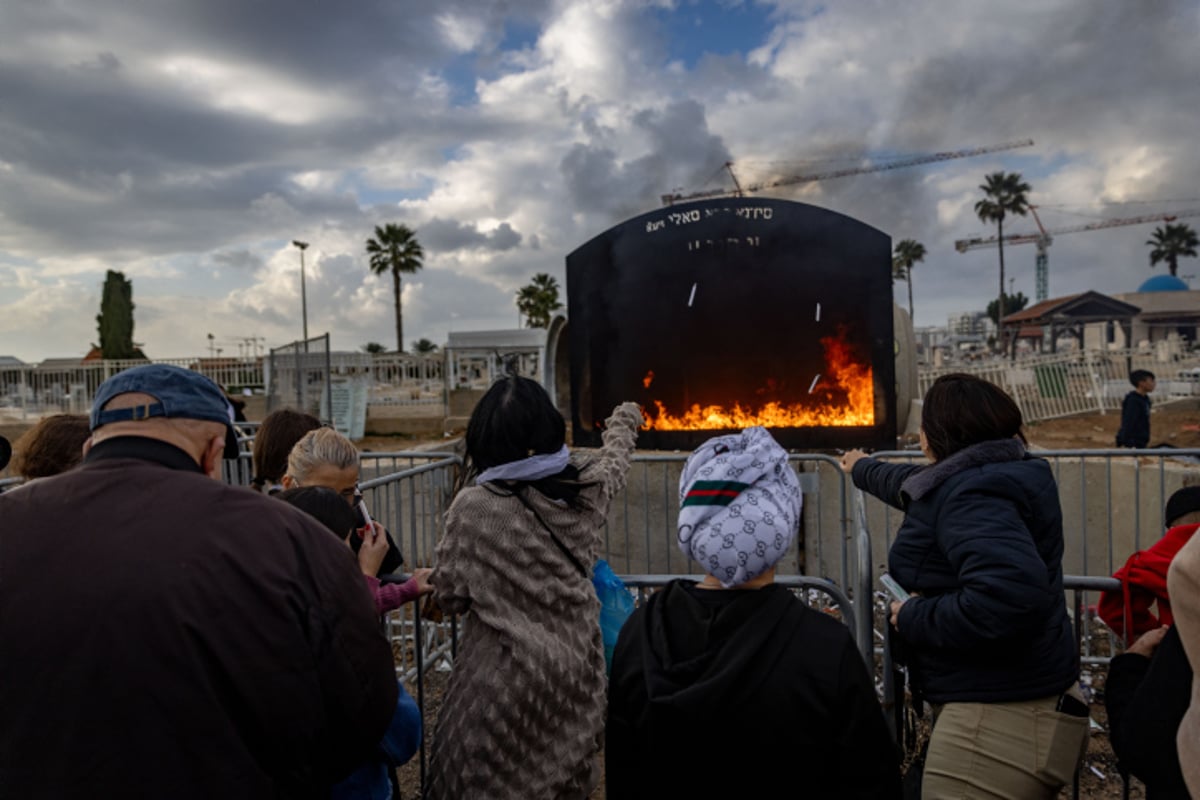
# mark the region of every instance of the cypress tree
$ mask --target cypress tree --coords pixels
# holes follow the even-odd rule
[[[108,270],[103,288],[100,314],[97,318],[101,354],[104,359],[132,359],[139,356],[133,341],[133,321],[132,282],[124,277],[122,272]]]

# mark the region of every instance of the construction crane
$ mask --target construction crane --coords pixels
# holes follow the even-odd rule
[[[722,167],[730,173],[735,189],[720,189],[701,191],[685,195],[674,193],[661,195],[663,206],[669,206],[675,203],[724,196],[742,196],[746,194],[779,187],[890,170],[1032,146],[1034,142],[1030,138],[1009,142],[967,149],[904,157],[882,163],[873,163],[819,173],[795,175],[776,180],[742,186],[733,171],[733,162],[726,162]]]
[[[1004,245],[1033,243],[1037,245],[1035,264],[1035,287],[1036,303],[1048,299],[1048,261],[1047,250],[1054,237],[1058,235],[1153,222],[1172,222],[1179,218],[1200,216],[1200,209],[1191,209],[1132,217],[1107,219],[1085,224],[1048,230],[1043,225],[1037,214],[1037,206],[1029,205],[1030,210],[1038,227],[1038,232],[1012,234],[1003,236]],[[997,245],[998,236],[990,236],[956,240],[955,249],[961,254],[970,250]]]

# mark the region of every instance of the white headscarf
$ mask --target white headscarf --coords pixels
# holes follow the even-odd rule
[[[680,550],[728,588],[750,581],[775,565],[787,552],[797,532],[802,505],[799,480],[787,462],[787,453],[763,427],[750,427],[740,433],[711,438],[689,456],[680,479],[680,506],[678,538]]]
[[[481,472],[475,479],[476,485],[497,480],[511,480],[534,481],[551,476],[563,471],[569,463],[569,448],[564,444],[559,451],[549,454],[539,454],[515,461],[497,465]]]

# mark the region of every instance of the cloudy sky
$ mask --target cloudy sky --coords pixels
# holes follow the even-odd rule
[[[405,338],[444,341],[448,332],[516,327],[515,291],[539,271],[564,279],[564,256],[600,231],[660,205],[660,194],[729,186],[719,167],[730,159],[743,182],[1030,137],[1034,147],[780,189],[763,195],[812,203],[862,219],[898,240],[915,237],[930,251],[914,278],[917,324],[943,324],[949,312],[983,308],[997,287],[995,251],[955,252],[955,239],[989,233],[972,211],[985,172],[1022,172],[1049,228],[1200,206],[1200,2],[1095,3],[1090,0],[753,1],[691,0],[368,0],[358,3],[215,0],[0,0],[0,353],[27,360],[83,354],[97,338],[95,321],[105,269],[119,269],[133,280],[137,340],[153,358],[207,353],[207,333],[230,355],[249,339],[274,347],[301,335],[299,255],[290,240],[305,239],[309,328],[347,350],[373,340],[395,346],[390,278],[370,276],[362,246],[376,224],[399,221],[414,228],[427,253],[424,271],[404,280]],[[1050,294],[1130,291],[1148,277],[1147,224],[1060,236],[1050,249]],[[1032,245],[1008,250],[1015,290],[1034,295]],[[1200,272],[1192,259],[1179,272]]]

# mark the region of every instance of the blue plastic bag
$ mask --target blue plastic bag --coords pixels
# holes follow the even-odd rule
[[[632,613],[635,606],[634,598],[623,582],[611,569],[605,560],[601,559],[596,562],[592,572],[592,579],[600,605],[600,621],[606,664],[606,671],[611,672],[613,651],[621,628]]]

